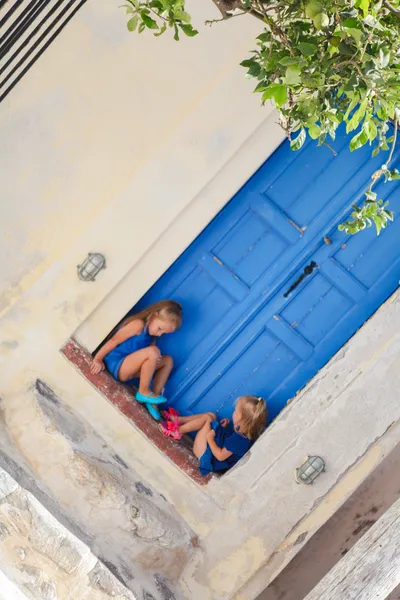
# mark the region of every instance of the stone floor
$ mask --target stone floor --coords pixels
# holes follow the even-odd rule
[[[313,588],[400,496],[400,444],[389,454],[381,464],[335,514],[310,540],[306,545],[263,593],[259,596],[257,600],[303,600]],[[400,586],[392,593],[386,600],[400,600]]]

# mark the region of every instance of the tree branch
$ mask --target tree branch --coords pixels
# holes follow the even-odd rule
[[[248,14],[264,22],[263,16],[254,10],[245,10],[242,3],[242,0],[210,0],[215,4],[222,16],[222,21],[231,18],[236,15],[232,13],[237,9],[244,11]],[[216,20],[212,20],[211,23],[218,21]],[[206,23],[210,25],[210,22]]]
[[[385,5],[388,10],[394,14],[399,18],[400,18],[400,10],[396,9],[388,0],[384,0],[383,4]]]
[[[249,13],[247,12],[249,11],[243,11],[243,12],[231,14],[227,14],[226,16],[222,16],[221,18],[217,19],[207,20],[205,21],[205,25],[207,25],[211,26],[215,23],[221,22],[235,17],[242,16]]]
[[[394,129],[392,146],[390,152],[387,163],[389,165],[392,159],[397,140],[398,126],[397,116],[396,118],[395,116],[394,123]]]

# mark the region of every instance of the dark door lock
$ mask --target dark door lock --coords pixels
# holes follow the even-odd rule
[[[283,297],[286,298],[288,297],[290,293],[294,291],[294,290],[301,282],[305,277],[311,274],[318,265],[313,261],[310,264],[305,267],[303,272],[284,294]]]

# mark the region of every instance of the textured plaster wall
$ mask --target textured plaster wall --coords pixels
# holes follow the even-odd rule
[[[0,579],[1,587],[0,598],[7,600],[77,600],[106,600],[112,597],[122,600],[134,600],[140,597],[132,594],[92,553],[88,547],[66,529],[28,492],[9,476],[7,472],[0,468],[0,517],[1,521],[0,534]]]
[[[191,600],[254,599],[318,527],[327,520],[399,439],[397,391],[399,387],[399,302],[396,296],[386,304],[282,414],[241,465],[217,482],[201,489],[174,466],[68,364],[58,351],[73,332],[88,349],[93,349],[121,316],[144,293],[284,138],[270,107],[261,109],[237,62],[252,45],[260,24],[251,19],[236,19],[217,28],[202,28],[202,20],[215,16],[211,3],[190,2],[202,35],[184,42],[184,52],[173,40],[131,36],[124,30],[124,17],[113,0],[90,1],[4,103],[1,114],[2,144],[1,178],[5,189],[1,222],[3,311],[1,316],[0,373],[4,434],[0,440],[4,465],[32,486],[33,493],[48,495],[48,509],[73,532],[119,564],[118,541],[107,528],[110,522],[118,525],[124,549],[134,535],[126,509],[132,480],[153,491],[152,498],[134,488],[150,513],[158,515],[163,505],[178,529],[183,550],[178,567],[171,567],[177,594]],[[75,436],[83,419],[132,472],[123,485],[114,481],[115,469],[126,469],[112,461],[112,474],[104,463],[98,442],[82,454],[68,427],[59,427],[56,408],[38,396],[37,380],[43,381],[66,412],[73,411]],[[329,468],[311,489],[295,485],[292,474],[307,453],[321,453]],[[76,266],[90,250],[105,253],[108,267],[93,285],[80,282],[76,275]],[[154,564],[133,545],[131,568],[140,570],[139,580],[160,594],[154,575],[147,576]],[[156,561],[167,570],[169,557],[164,547]],[[164,538],[174,542],[168,527]],[[156,515],[154,527],[164,519]]]
[[[4,309],[40,277],[118,194],[124,189],[219,86],[234,87],[239,96],[230,98],[226,87],[215,104],[209,106],[208,117],[210,125],[198,119],[199,131],[189,127],[184,146],[174,148],[175,161],[180,164],[182,176],[181,187],[186,184],[187,150],[196,155],[199,174],[218,166],[227,154],[234,152],[239,136],[247,137],[263,118],[258,100],[250,94],[251,84],[243,82],[243,70],[237,66],[261,26],[252,18],[217,28],[204,27],[204,21],[219,14],[211,2],[190,2],[189,7],[202,35],[192,39],[184,37],[178,45],[170,35],[157,39],[149,33],[140,37],[127,31],[125,15],[118,0],[97,0],[88,2],[5,101],[0,114],[2,187],[2,219],[1,254],[5,259],[2,266],[0,308]],[[138,217],[146,202],[143,189],[141,196],[130,197]],[[237,121],[236,130],[227,129],[219,118],[224,111],[227,119]],[[209,135],[205,145],[201,131],[208,126]],[[163,189],[164,200],[175,191]],[[162,174],[158,183],[163,188]]]
[[[2,446],[0,464],[17,478],[77,537],[86,543],[92,552],[109,567],[121,583],[140,597],[146,592],[161,600],[163,596],[157,590],[160,583],[169,580],[174,586],[197,544],[197,538],[167,501],[142,479],[100,438],[89,424],[63,403],[45,383],[39,380],[20,403],[17,398],[12,404],[4,406],[1,416]],[[43,530],[43,537],[50,543],[52,532]]]

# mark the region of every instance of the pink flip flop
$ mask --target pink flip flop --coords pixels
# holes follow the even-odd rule
[[[179,415],[178,411],[171,407],[168,408],[161,413],[165,420],[165,421],[169,421],[176,422]]]
[[[159,424],[159,428],[161,432],[164,435],[176,441],[180,440],[182,438],[182,434],[179,431],[179,424],[176,422],[169,421],[165,421]]]

